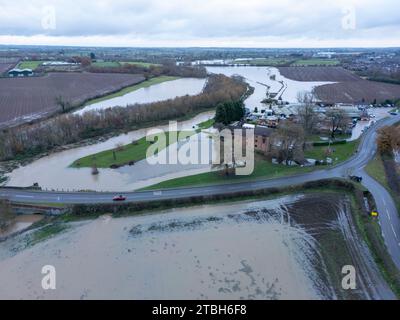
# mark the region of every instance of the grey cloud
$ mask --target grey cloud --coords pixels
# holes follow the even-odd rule
[[[400,18],[397,1],[393,0],[353,0],[356,9],[357,27],[352,33],[344,30],[341,25],[343,16],[342,9],[348,6],[349,1],[342,0],[331,2],[316,0],[307,0],[303,1],[291,0],[272,1],[266,0],[248,0],[244,1],[212,0],[207,1],[189,0],[88,0],[77,2],[62,0],[26,0],[12,1],[0,0],[0,36],[33,36],[45,34],[50,36],[63,37],[116,36],[156,39],[213,39],[234,37],[242,39],[272,37],[286,39],[306,38],[315,39],[342,39],[350,36],[358,38],[376,37],[391,30],[393,38],[399,36]],[[57,28],[53,30],[44,30],[41,25],[43,15],[42,8],[51,5],[55,5]]]

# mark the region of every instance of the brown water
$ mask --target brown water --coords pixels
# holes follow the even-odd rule
[[[255,299],[318,299],[323,297],[324,291],[321,287],[314,268],[317,247],[310,236],[300,229],[290,226],[280,209],[286,202],[295,201],[295,197],[286,197],[274,201],[246,202],[230,205],[218,205],[170,210],[152,215],[115,219],[105,216],[94,221],[77,224],[67,232],[19,253],[15,256],[9,256],[0,261],[0,298],[47,299]],[[44,292],[41,287],[41,270],[44,265],[53,265],[57,272],[57,290]],[[261,220],[245,212],[261,212]],[[262,213],[264,209],[273,210],[275,214]]]
[[[211,165],[165,165],[153,166],[148,164],[147,161],[142,161],[131,167],[124,167],[116,170],[108,169],[100,169],[100,175],[94,177],[90,168],[75,169],[68,167],[77,159],[96,153],[114,148],[119,144],[128,144],[135,140],[138,140],[146,136],[147,132],[152,129],[160,129],[168,131],[168,125],[164,125],[151,128],[137,130],[115,137],[103,142],[88,146],[76,148],[53,154],[35,161],[27,166],[18,168],[9,174],[8,186],[16,186],[23,187],[30,186],[37,182],[43,189],[66,190],[84,190],[107,191],[129,191],[152,185],[163,181],[188,175],[211,171]],[[195,126],[214,117],[215,112],[206,112],[196,116],[190,120],[184,121],[179,123],[179,130],[191,130]]]
[[[7,237],[11,235],[26,229],[30,227],[33,224],[43,219],[43,216],[39,215],[20,215],[15,218],[12,223],[6,230],[0,231],[0,238],[5,237]]]

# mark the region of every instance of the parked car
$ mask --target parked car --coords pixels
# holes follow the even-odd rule
[[[349,176],[350,180],[360,183],[362,182],[363,178],[358,176],[350,176],[350,178]]]
[[[114,196],[113,201],[118,202],[126,201],[126,197],[122,196],[124,195],[120,195],[115,197]]]

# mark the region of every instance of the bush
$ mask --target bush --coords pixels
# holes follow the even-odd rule
[[[338,141],[328,142],[330,141],[314,142],[313,145],[315,147],[323,146],[336,145],[340,145],[347,144],[347,141],[345,140],[336,140]]]

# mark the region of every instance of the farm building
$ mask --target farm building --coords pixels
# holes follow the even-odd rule
[[[255,135],[255,150],[266,154],[270,151],[271,143],[271,139],[272,135],[275,131],[272,129],[262,126],[256,126],[254,133]]]
[[[344,104],[340,103],[335,105],[335,109],[339,109],[343,110],[346,114],[347,117],[357,119],[361,119],[361,116],[362,114],[358,107],[352,104]]]
[[[32,69],[13,69],[9,71],[8,74],[9,77],[26,77],[33,76],[33,72]]]

